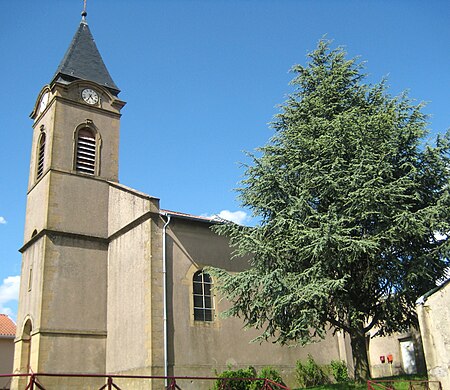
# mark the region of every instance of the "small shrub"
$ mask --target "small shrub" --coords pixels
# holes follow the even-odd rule
[[[313,358],[309,353],[307,359],[305,363],[298,361],[296,363],[296,378],[299,384],[302,388],[321,385],[328,383],[329,381],[328,377],[325,372],[323,368],[316,363]]]
[[[343,361],[336,361],[332,360],[330,364],[330,369],[335,381],[338,383],[344,383],[349,381],[349,379],[347,367],[346,363]]]
[[[279,372],[275,368],[268,366],[262,368],[259,374],[255,375],[259,378],[266,378],[271,380],[279,384],[285,385]],[[264,384],[264,380],[263,379],[251,382],[250,389],[251,390],[261,390]]]
[[[249,390],[252,382],[248,380],[228,380],[224,381],[217,379],[214,384],[213,390],[218,390],[224,388],[232,390]],[[256,370],[252,367],[245,369],[231,370],[227,370],[218,375],[219,378],[256,378]],[[223,381],[223,385],[221,385]]]

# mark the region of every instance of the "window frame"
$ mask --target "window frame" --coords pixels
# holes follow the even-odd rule
[[[193,318],[195,323],[213,323],[215,320],[215,302],[213,291],[213,280],[209,274],[202,269],[195,272],[192,277],[192,293],[191,298],[193,311],[192,312]]]

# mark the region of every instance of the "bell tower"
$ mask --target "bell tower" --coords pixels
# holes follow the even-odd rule
[[[109,185],[118,181],[119,130],[121,110],[126,103],[117,98],[120,91],[112,79],[95,44],[83,11],[80,24],[53,78],[40,92],[31,115],[33,122],[33,134],[24,238],[22,268],[14,368],[15,372],[80,373],[100,373],[105,371],[107,289],[108,233]]]

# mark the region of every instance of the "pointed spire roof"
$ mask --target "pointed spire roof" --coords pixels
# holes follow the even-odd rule
[[[52,81],[69,82],[79,79],[93,81],[109,89],[116,97],[120,91],[112,79],[106,67],[98,50],[93,37],[86,21],[86,12],[83,11],[80,25],[72,40],[72,41],[56,71]]]

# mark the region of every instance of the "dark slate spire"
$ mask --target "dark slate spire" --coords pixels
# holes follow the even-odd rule
[[[109,89],[116,96],[120,91],[112,79],[100,55],[86,21],[86,11],[84,10],[82,14],[82,19],[80,25],[53,78],[53,81],[64,82],[70,82],[79,79],[93,81]]]

